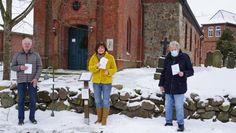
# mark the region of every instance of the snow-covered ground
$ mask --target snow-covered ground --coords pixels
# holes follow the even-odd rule
[[[106,133],[169,133],[176,132],[177,126],[175,122],[173,127],[167,127],[163,126],[165,122],[163,117],[149,119],[139,118],[130,118],[126,116],[117,114],[109,116],[108,121],[108,125],[104,127],[94,124],[97,116],[90,114],[90,125],[86,125],[82,122],[85,115],[67,111],[55,112],[55,117],[50,116],[51,111],[36,111],[36,117],[39,123],[36,125],[31,124],[27,118],[29,112],[26,110],[26,116],[25,123],[22,127],[17,125],[17,111],[14,107],[6,109],[0,108],[0,132],[13,133],[20,132],[24,133],[28,132],[33,133],[33,132],[58,133],[98,133],[102,131]],[[200,95],[201,99],[218,96],[229,95],[235,97],[236,95],[236,84],[235,79],[236,73],[236,69],[219,68],[209,67],[194,67],[195,73],[194,75],[188,79],[188,91],[185,96],[188,97],[190,93],[196,93]],[[126,69],[115,74],[113,84],[120,84],[124,85],[123,91],[133,91],[133,89],[141,89],[143,94],[154,93],[159,92],[158,84],[159,80],[153,80],[154,68],[135,68],[133,69]],[[230,122],[226,123],[216,122],[212,122],[212,120],[201,121],[199,120],[185,120],[186,132],[189,133],[233,133],[236,128],[236,123]],[[78,76],[74,75],[65,75],[55,79],[56,87],[63,87],[68,86],[72,90],[76,91],[84,85],[78,81]],[[41,90],[51,90],[50,80],[41,82],[39,86]],[[9,81],[0,81],[0,86],[9,84]],[[15,73],[12,73],[12,80],[15,80]],[[2,72],[0,72],[0,79],[2,79]],[[113,87],[113,92],[118,90]]]
[[[22,127],[17,125],[18,120],[17,119],[17,111],[14,107],[9,109],[0,109],[0,133],[37,133],[95,133],[99,133],[103,130],[103,133],[175,133],[177,128],[177,124],[175,122],[173,127],[164,127],[164,118],[160,117],[151,119],[137,118],[130,118],[126,116],[122,115],[113,115],[109,116],[108,121],[108,125],[104,127],[94,124],[96,117],[95,115],[90,115],[90,125],[84,125],[83,120],[84,115],[72,112],[63,111],[59,112],[55,112],[55,117],[50,117],[51,111],[36,111],[36,117],[39,123],[36,125],[31,124],[28,119],[25,119],[25,123]],[[185,120],[186,133],[232,133],[236,128],[236,124],[229,122],[230,123],[213,122],[210,120],[206,121],[194,120]],[[25,115],[28,116],[28,110]],[[7,115],[8,111],[9,113],[8,118]]]

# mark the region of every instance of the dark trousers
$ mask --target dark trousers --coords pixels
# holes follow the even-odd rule
[[[29,118],[30,120],[35,119],[36,102],[37,93],[37,89],[33,87],[32,83],[28,82],[26,83],[19,83],[17,84],[18,94],[18,117],[19,121],[23,121],[25,117],[24,115],[25,107],[25,101],[26,95],[28,92],[28,94],[30,98],[30,111]]]

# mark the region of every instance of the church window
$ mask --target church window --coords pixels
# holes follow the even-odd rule
[[[130,53],[131,51],[131,19],[129,18],[127,22],[127,46],[126,47],[127,53]]]

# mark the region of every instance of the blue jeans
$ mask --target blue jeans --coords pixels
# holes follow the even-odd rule
[[[173,106],[174,104],[176,109],[176,113],[177,123],[180,125],[184,125],[184,94],[178,94],[174,95],[172,94],[165,94],[165,107],[166,115],[165,113],[166,117],[166,123],[172,123],[173,116],[172,118],[173,112]]]
[[[93,83],[94,96],[95,98],[96,108],[110,108],[110,102],[109,102],[111,91],[112,85],[110,84],[101,84]]]
[[[30,98],[30,111],[29,118],[30,120],[35,119],[36,102],[37,94],[37,89],[33,87],[32,83],[28,82],[26,83],[19,83],[17,84],[18,94],[18,117],[19,121],[23,121],[25,117],[24,115],[25,107],[25,103],[26,93],[28,93]]]

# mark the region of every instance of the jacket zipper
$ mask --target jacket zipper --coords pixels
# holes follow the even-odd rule
[[[26,81],[27,91],[28,89],[28,74],[26,74]],[[26,53],[26,63],[28,63],[28,53]]]
[[[170,94],[172,94],[173,86],[172,87],[173,83],[174,75],[171,75],[171,85]],[[175,61],[173,59],[171,64],[174,65]]]

